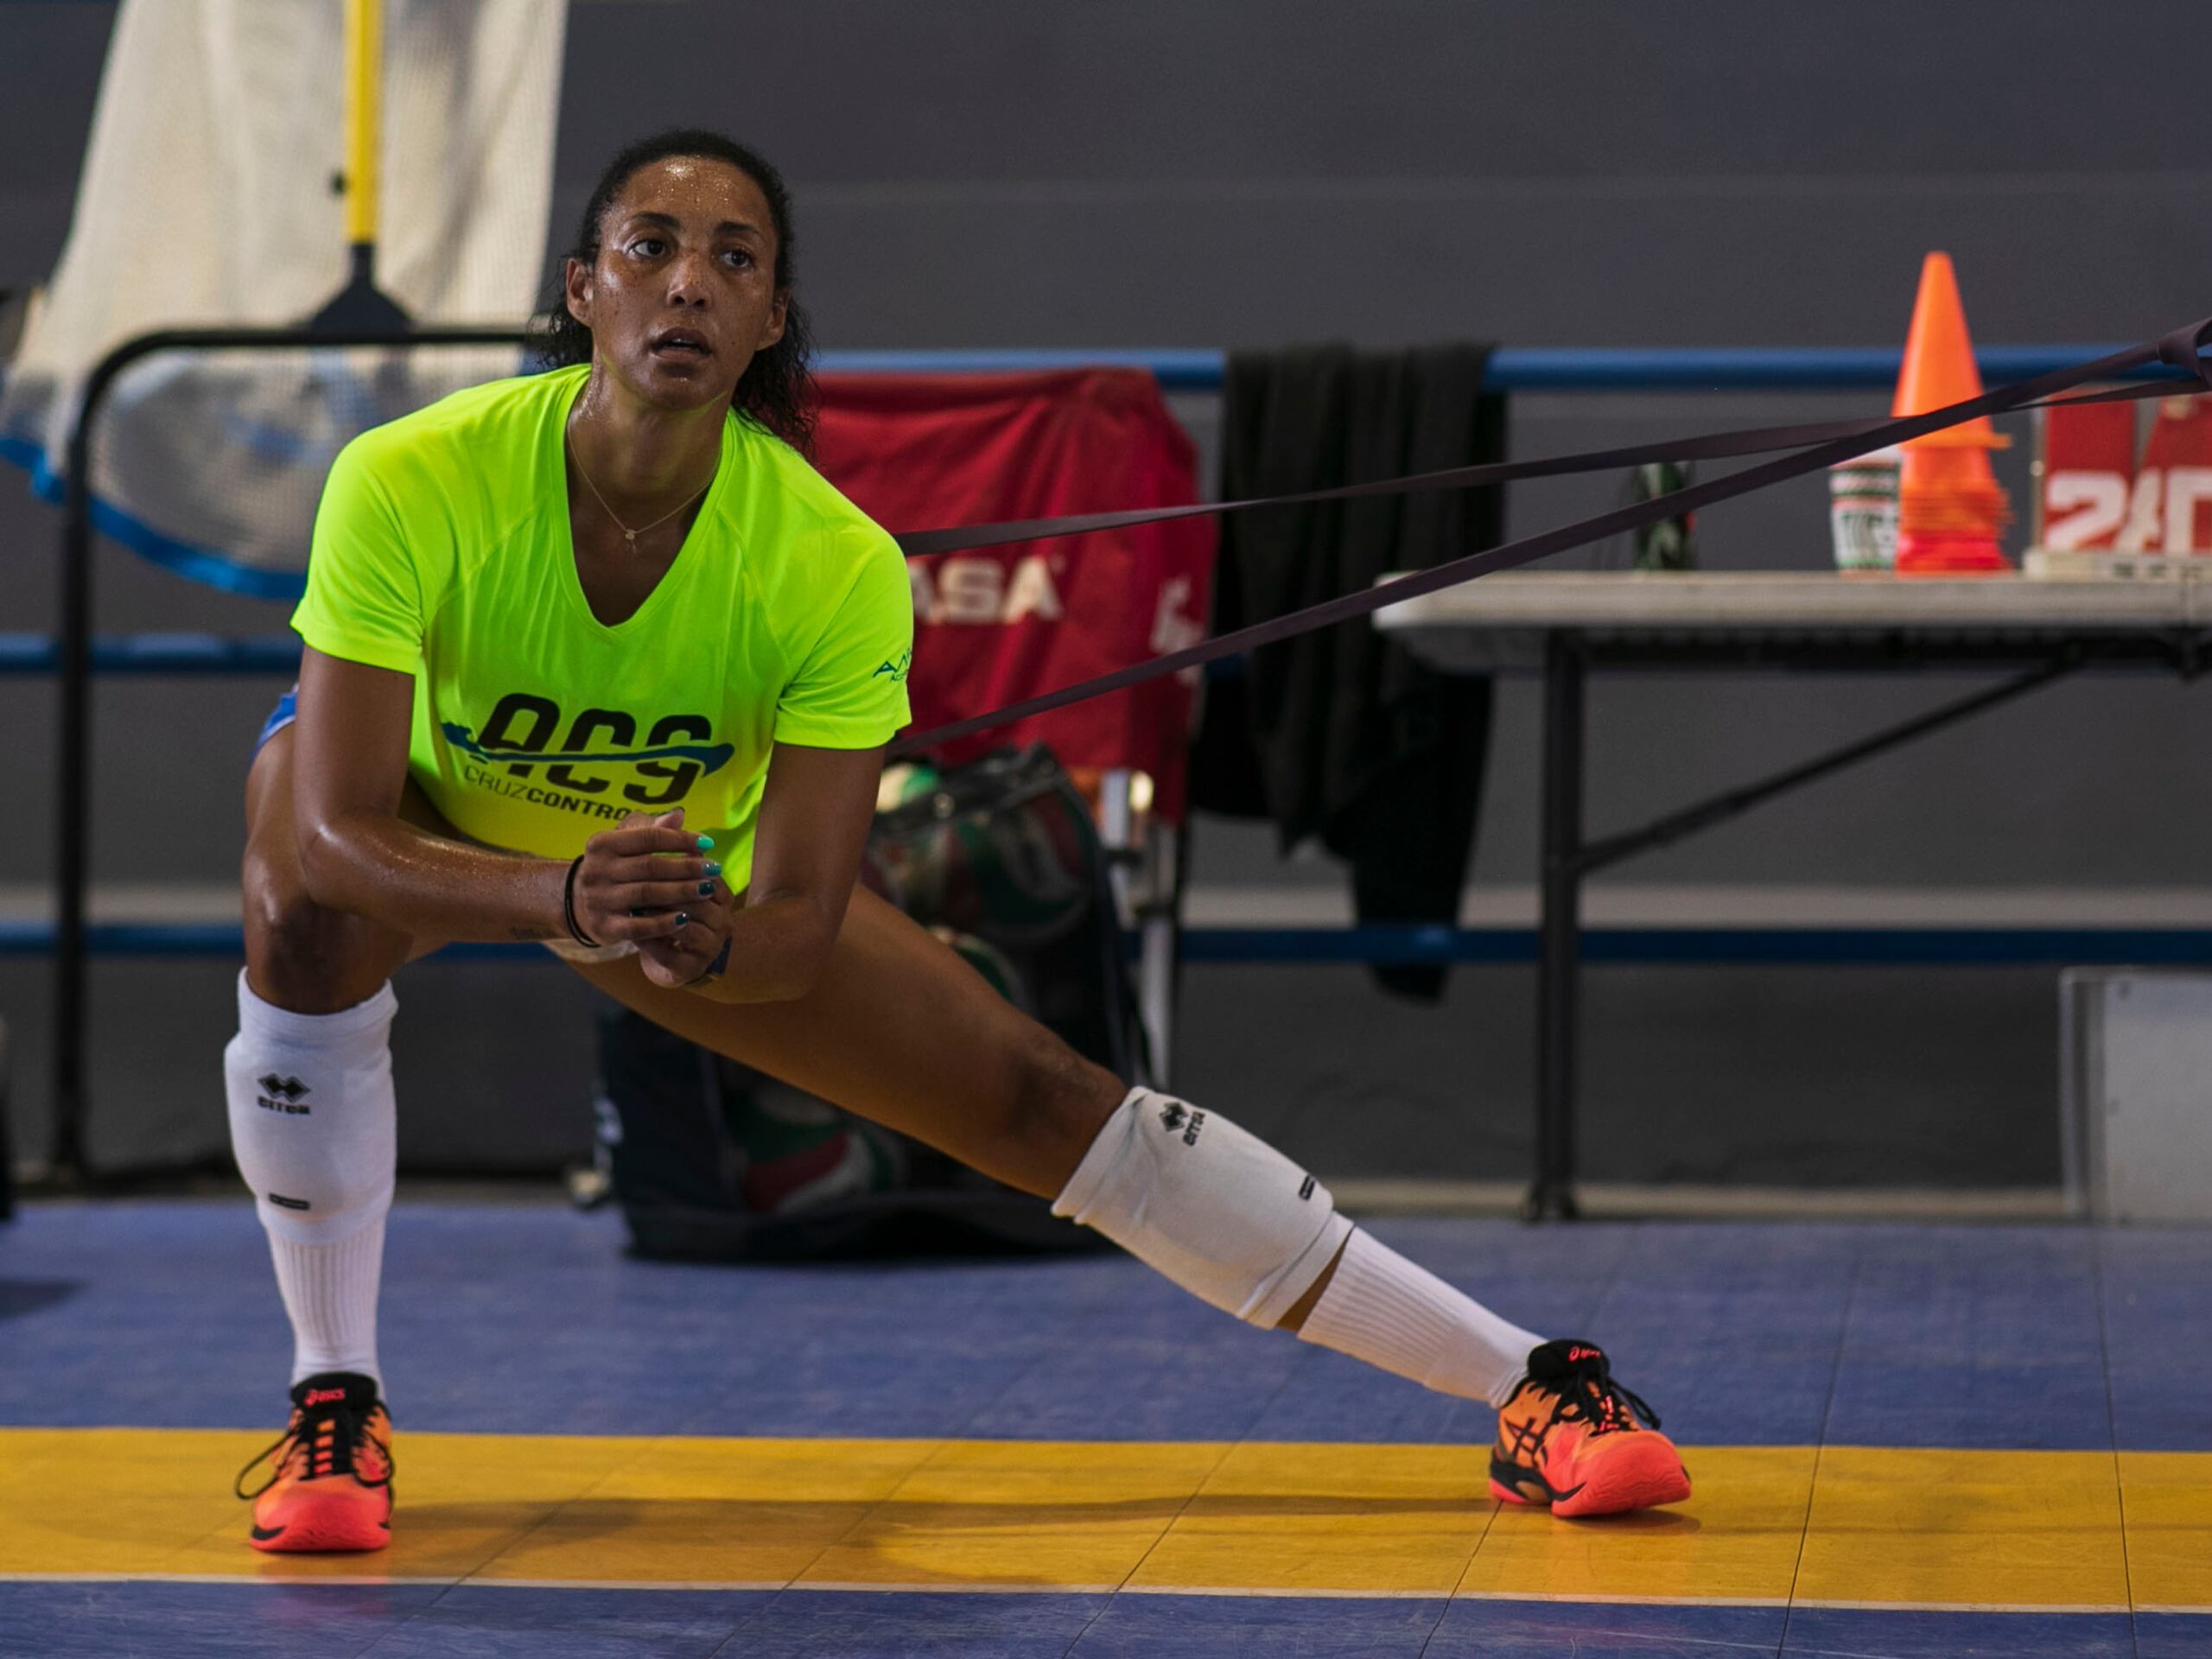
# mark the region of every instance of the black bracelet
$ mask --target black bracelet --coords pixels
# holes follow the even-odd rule
[[[584,932],[578,921],[575,907],[575,887],[576,877],[585,855],[578,855],[569,866],[564,882],[563,903],[564,920],[571,938],[576,944],[588,948],[599,948],[599,942],[592,938]]]
[[[731,950],[731,940],[727,937],[715,959],[694,980],[684,983],[680,988],[696,988],[708,984],[719,978],[726,970]]]

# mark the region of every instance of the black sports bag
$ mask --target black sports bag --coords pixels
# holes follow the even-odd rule
[[[756,1261],[1095,1248],[1097,1236],[1050,1216],[1047,1202],[1004,1186],[913,1141],[676,1036],[624,1009],[601,1016],[598,1166],[639,1254],[655,1257]],[[1133,1083],[1147,1077],[1142,1039],[1100,842],[1089,807],[1047,748],[997,752],[944,772],[913,766],[886,776],[890,804],[872,827],[863,880],[958,951],[1005,995],[1087,1056]]]

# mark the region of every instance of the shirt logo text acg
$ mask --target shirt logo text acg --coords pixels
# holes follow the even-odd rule
[[[639,719],[626,711],[588,707],[566,723],[565,736],[557,748],[552,741],[565,724],[561,709],[551,698],[518,691],[501,697],[479,734],[463,723],[443,721],[441,731],[452,748],[488,766],[500,766],[511,779],[529,779],[543,766],[545,785],[585,797],[602,795],[612,786],[610,779],[580,775],[579,767],[622,765],[646,781],[623,785],[620,798],[639,807],[664,807],[681,800],[701,777],[720,770],[734,756],[734,744],[713,741],[713,725],[703,715],[676,714],[658,718],[639,742]]]

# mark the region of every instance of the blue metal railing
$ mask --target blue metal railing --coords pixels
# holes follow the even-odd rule
[[[1830,391],[1894,387],[1901,368],[1902,347],[1768,348],[1756,347],[1567,348],[1500,346],[1488,359],[1484,385],[1500,391],[1604,391],[1746,390]],[[1168,391],[1220,391],[1229,353],[1199,348],[837,352],[823,353],[817,365],[823,372],[940,374],[1029,372],[1103,366],[1147,368]],[[1985,381],[1993,385],[2024,379],[2122,350],[2113,344],[1984,346],[1975,354]],[[2155,367],[2133,378],[2165,378],[2179,372]]]
[[[210,676],[291,675],[296,671],[301,652],[300,640],[291,634],[234,637],[181,632],[94,635],[91,644],[92,671],[101,676]],[[47,675],[59,671],[62,654],[58,637],[34,632],[0,632],[0,677]]]
[[[2212,930],[2201,927],[1897,926],[1878,928],[1602,925],[1581,929],[1580,955],[1586,963],[1647,965],[1886,966],[1949,967],[2063,965],[2087,961],[2122,961],[2140,965],[2200,966],[2212,962]],[[1539,961],[1540,937],[1535,927],[1388,924],[1327,927],[1194,926],[1181,930],[1181,955],[1186,963],[1273,965],[1529,965]],[[245,953],[242,929],[233,922],[94,922],[86,929],[86,952],[99,957],[239,960]],[[0,920],[0,958],[46,957],[54,950],[55,927],[46,920]],[[448,944],[437,959],[551,963],[556,959],[536,944]],[[1135,957],[1141,937],[1130,932],[1125,944]]]

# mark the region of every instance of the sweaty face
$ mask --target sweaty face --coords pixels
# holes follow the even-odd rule
[[[768,204],[758,184],[743,171],[719,160],[677,156],[649,165],[631,176],[601,220],[601,253],[590,267],[571,260],[565,271],[569,308],[593,331],[595,360],[645,402],[674,410],[727,402],[753,354],[774,344],[783,332],[785,303],[775,287],[776,233]]]

